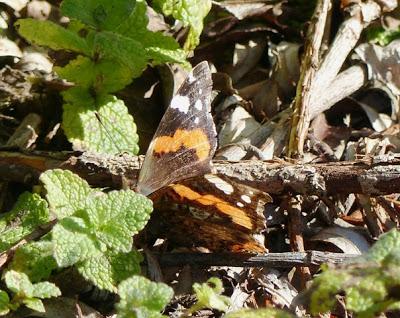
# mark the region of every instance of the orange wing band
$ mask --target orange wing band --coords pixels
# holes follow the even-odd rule
[[[229,204],[229,203],[213,195],[207,194],[208,195],[203,195],[181,184],[174,184],[169,186],[181,197],[198,203],[205,206],[215,206],[221,213],[225,214],[231,218],[234,223],[251,230],[253,227],[251,220],[246,214],[246,212]]]
[[[195,150],[197,156],[201,161],[207,159],[211,150],[209,141],[207,136],[201,129],[187,130],[177,129],[173,136],[165,136],[159,137],[154,140],[154,146],[153,150],[154,154],[159,154],[171,152],[176,152],[182,147]]]

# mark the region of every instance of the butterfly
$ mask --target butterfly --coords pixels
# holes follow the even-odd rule
[[[155,209],[160,212],[157,217],[158,222],[164,230],[168,238],[181,244],[190,246],[199,245],[215,251],[222,250],[256,252],[264,252],[265,248],[257,236],[265,228],[264,205],[271,201],[271,197],[266,193],[231,180],[224,176],[212,173],[212,159],[217,147],[217,133],[211,113],[211,100],[212,84],[211,73],[207,62],[200,62],[188,75],[171,101],[148,148],[138,179],[137,192],[153,198]]]

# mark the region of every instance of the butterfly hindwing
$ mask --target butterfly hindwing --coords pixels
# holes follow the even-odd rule
[[[210,163],[216,148],[216,129],[210,111],[212,83],[210,70],[207,62],[202,62],[196,66],[184,81],[173,98],[162,119],[146,154],[139,177],[137,190],[144,195],[148,195],[161,188],[177,181],[210,172]]]
[[[155,207],[161,213],[157,215],[157,220],[164,220],[162,228],[168,238],[180,245],[193,246],[203,246],[215,251],[222,251],[226,249],[233,251],[261,252],[265,251],[264,245],[257,240],[258,236],[265,228],[264,206],[273,200],[268,194],[261,191],[233,181],[223,176],[212,174],[205,175],[185,180],[178,183],[170,185],[154,195]]]

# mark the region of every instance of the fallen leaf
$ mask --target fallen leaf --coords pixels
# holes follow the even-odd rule
[[[352,228],[348,228],[337,226],[331,226],[333,227],[326,228],[322,230],[316,235],[311,238],[310,241],[319,241],[332,244],[347,254],[361,254],[365,252],[369,249],[370,245],[364,237],[363,235],[359,234],[356,230]]]
[[[275,4],[273,1],[251,0],[229,0],[227,1],[215,2],[214,4],[223,8],[240,20],[250,17],[265,14],[265,13],[274,9],[275,14],[279,14],[279,9],[281,1],[275,1]]]
[[[395,40],[385,47],[383,47],[373,44],[362,44],[357,47],[355,51],[363,62],[367,64],[370,75],[373,80],[379,82],[379,85],[387,86],[396,96],[400,96],[400,40]]]

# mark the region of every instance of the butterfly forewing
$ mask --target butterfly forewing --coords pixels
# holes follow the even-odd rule
[[[210,70],[207,62],[202,62],[196,66],[184,81],[173,98],[163,117],[148,149],[139,177],[137,191],[145,195],[149,194],[165,186],[180,180],[208,173],[211,168],[210,163],[216,148],[216,129],[210,111],[212,83]]]

